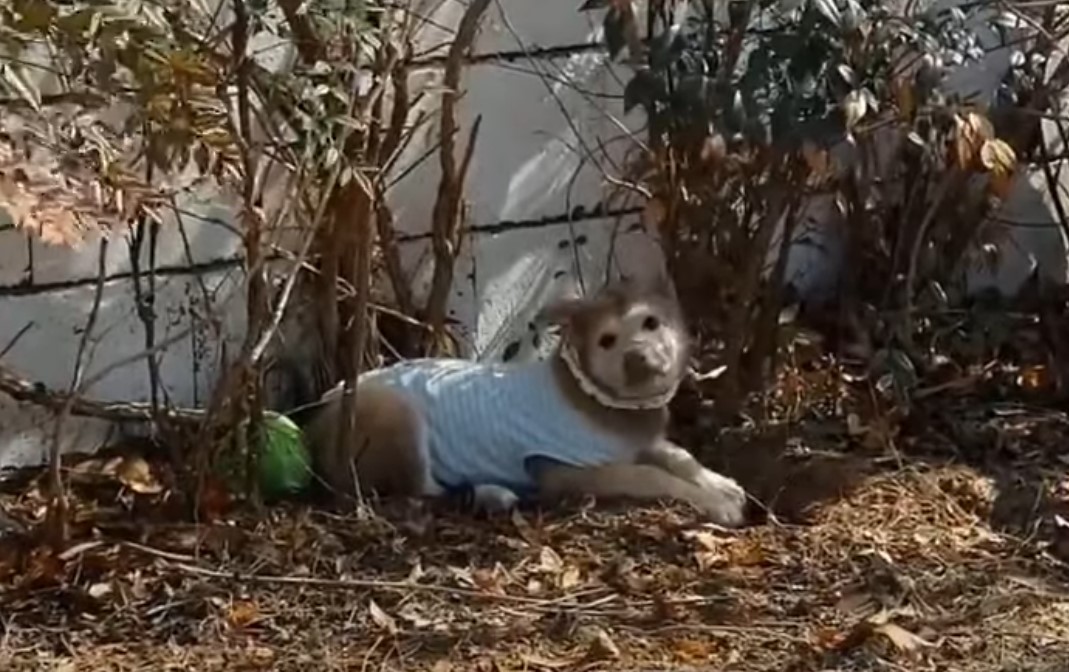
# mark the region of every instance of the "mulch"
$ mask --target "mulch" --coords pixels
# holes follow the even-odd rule
[[[950,404],[946,422],[928,422],[932,432],[874,451],[856,427],[831,432],[814,422],[762,437],[725,434],[716,445],[716,459],[775,509],[772,515],[736,532],[704,524],[686,509],[668,506],[612,506],[582,501],[550,511],[526,509],[498,518],[480,518],[454,506],[418,509],[387,502],[345,517],[308,504],[281,503],[258,513],[239,507],[220,509],[211,522],[191,525],[169,511],[170,492],[155,476],[160,467],[128,452],[70,462],[72,544],[58,554],[35,541],[32,531],[45,515],[40,473],[30,472],[7,482],[0,508],[0,669],[7,670],[588,670],[1028,670],[1069,671],[1069,523],[1069,475],[1065,460],[1069,420],[1053,411],[977,412],[977,404]],[[963,454],[949,426],[970,427],[982,456]]]

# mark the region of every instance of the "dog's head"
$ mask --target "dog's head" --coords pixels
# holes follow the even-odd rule
[[[604,405],[616,408],[656,408],[665,406],[670,401],[686,371],[689,345],[683,317],[670,281],[662,276],[653,281],[623,280],[608,285],[592,296],[561,300],[544,308],[540,316],[546,323],[560,325],[562,339],[557,353],[565,362],[581,387]]]

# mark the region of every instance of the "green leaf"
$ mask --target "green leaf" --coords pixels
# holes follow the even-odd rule
[[[857,75],[853,68],[849,64],[842,63],[837,66],[836,71],[842,79],[845,84],[852,89],[857,87],[858,80]]]
[[[624,111],[628,114],[636,105],[641,105],[649,111],[653,109],[653,103],[664,95],[664,86],[660,79],[648,68],[644,68],[637,71],[635,75],[627,84],[624,91]]]
[[[704,109],[707,101],[712,93],[715,81],[704,74],[692,74],[681,79],[674,93],[674,102],[686,108],[700,110]]]
[[[662,68],[668,65],[681,50],[683,45],[680,36],[681,28],[679,24],[675,24],[653,38],[650,42],[649,63],[654,68]]]

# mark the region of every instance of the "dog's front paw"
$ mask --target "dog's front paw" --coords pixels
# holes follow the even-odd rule
[[[703,508],[704,512],[713,522],[726,527],[739,527],[745,522],[745,514],[747,499],[746,491],[734,480],[708,469],[703,468],[695,481],[704,494]]]
[[[474,507],[479,511],[490,514],[508,513],[519,503],[519,496],[507,487],[491,484],[480,484],[472,487],[472,495]]]

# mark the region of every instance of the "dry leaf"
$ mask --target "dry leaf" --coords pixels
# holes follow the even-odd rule
[[[1017,383],[1019,387],[1031,391],[1046,389],[1051,383],[1048,369],[1043,365],[1034,365],[1023,368],[1017,377]]]
[[[719,552],[703,551],[695,551],[694,558],[699,570],[704,571],[721,564],[725,564],[725,556]]]
[[[551,659],[543,656],[531,654],[521,654],[520,657],[526,666],[537,669],[566,669],[574,666],[579,661],[572,659]]]
[[[930,642],[910,631],[894,623],[888,622],[874,626],[873,632],[880,633],[889,639],[899,651],[906,652],[913,652],[922,647],[930,647],[935,645]]]
[[[915,92],[912,84],[906,77],[896,77],[892,84],[897,107],[901,118],[905,120],[911,119],[916,109],[916,103]]]
[[[845,124],[848,131],[853,130],[859,121],[864,118],[868,110],[866,98],[860,90],[855,90],[846,95],[840,104],[845,118]]]
[[[244,650],[246,656],[260,664],[264,664],[274,660],[275,658],[275,653],[272,649],[265,646],[251,645]]]
[[[964,122],[973,141],[978,147],[985,141],[995,137],[994,128],[990,121],[982,115],[972,110],[965,117]]]
[[[378,606],[374,600],[369,600],[369,613],[372,620],[377,626],[392,636],[396,636],[399,630],[395,619],[389,615]]]
[[[58,556],[44,547],[35,549],[31,552],[27,568],[22,577],[23,583],[31,586],[40,587],[58,584],[65,576],[65,564]]]
[[[564,563],[561,557],[549,546],[542,546],[540,553],[540,570],[547,573],[554,574],[558,574],[562,572],[564,568]]]
[[[110,582],[101,582],[90,585],[87,591],[89,596],[95,599],[101,599],[112,592],[112,586]]]
[[[471,577],[473,583],[481,590],[492,593],[499,594],[504,593],[497,571],[481,568],[477,568],[472,572]]]
[[[254,602],[248,601],[237,601],[230,605],[227,611],[227,621],[230,626],[234,628],[243,628],[248,626],[260,619],[260,613],[258,607]]]
[[[956,116],[954,130],[951,137],[951,148],[953,164],[958,168],[962,170],[968,170],[972,164],[975,151],[969,140],[969,136],[965,122],[960,116]]]
[[[718,551],[722,548],[722,543],[715,535],[710,532],[701,530],[690,530],[682,532],[684,538],[696,541],[701,548],[707,551]]]
[[[985,140],[981,146],[979,154],[981,165],[987,170],[995,174],[1002,175],[1012,174],[1016,168],[1017,160],[1015,153],[1011,146],[1002,140],[996,138]]]
[[[840,630],[832,628],[825,627],[818,629],[810,635],[810,642],[817,650],[824,651],[830,651],[842,649],[843,644],[848,638],[848,634]]]
[[[62,183],[62,177],[42,177],[39,170],[25,170],[22,165],[5,165],[0,168],[0,206],[6,210],[16,225],[34,233],[46,244],[77,247],[92,228],[88,223],[94,219],[94,205],[78,199],[76,186]],[[104,214],[100,212],[100,220],[104,219]]]
[[[158,494],[163,491],[163,486],[155,479],[150,466],[146,460],[138,456],[131,456],[123,460],[118,466],[115,474],[122,484],[134,492],[140,494]]]
[[[526,590],[529,595],[535,596],[543,594],[545,590],[545,586],[543,582],[537,579],[533,578],[528,581],[526,586]]]
[[[595,627],[592,632],[593,636],[585,656],[584,660],[588,662],[616,659],[621,658],[621,652],[619,648],[605,630],[601,628]]]
[[[728,545],[727,556],[728,565],[745,567],[759,565],[765,563],[767,559],[764,550],[758,542],[754,540],[740,540]]]
[[[581,576],[578,567],[570,566],[560,575],[559,586],[562,590],[569,590],[579,585]]]
[[[869,591],[862,588],[849,591],[842,595],[836,605],[838,610],[847,615],[862,615],[866,617],[873,615],[879,608],[879,602]]]
[[[517,508],[512,510],[511,519],[518,532],[523,540],[532,545],[539,545],[538,536],[533,528],[527,521]]]
[[[709,639],[704,640],[686,639],[677,639],[673,641],[673,648],[677,657],[683,661],[692,664],[706,662],[712,657],[715,640]]]

